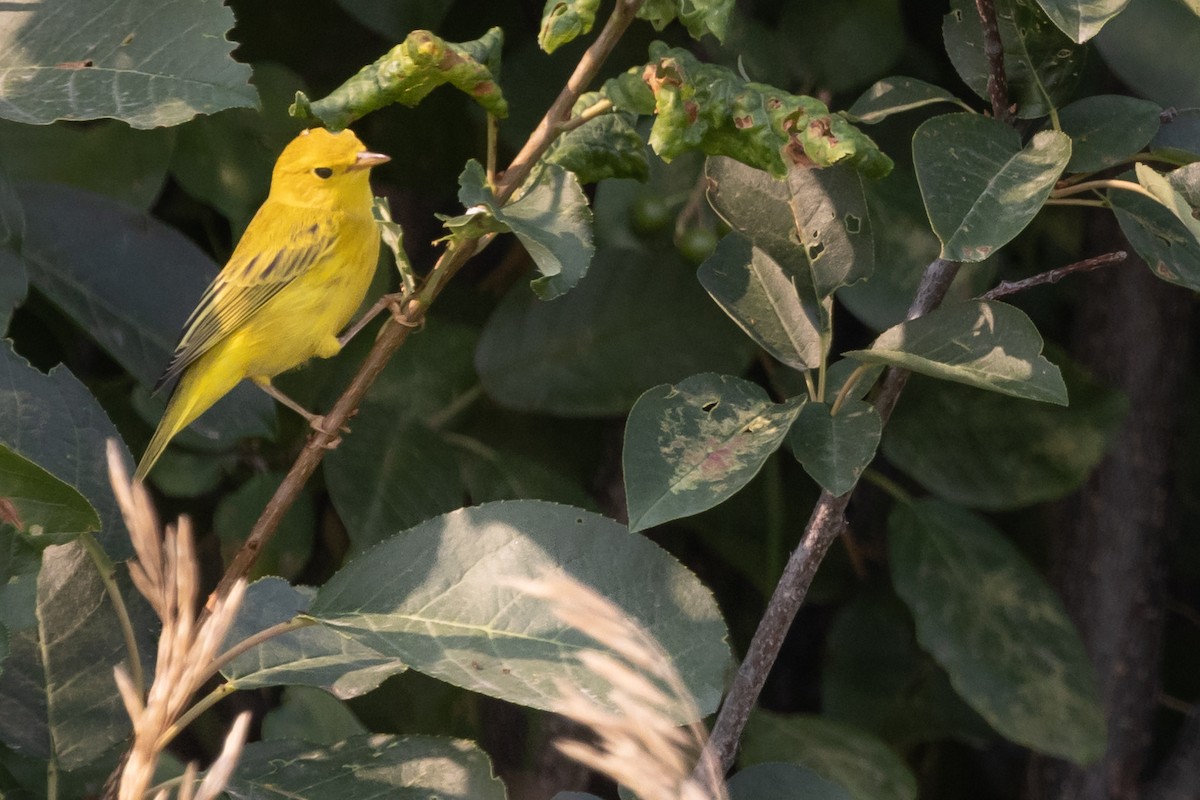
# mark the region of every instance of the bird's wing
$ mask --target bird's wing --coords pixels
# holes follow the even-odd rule
[[[310,217],[280,224],[270,215],[261,212],[252,222],[226,265],[206,290],[199,303],[186,322],[170,363],[154,387],[156,391],[179,374],[203,354],[246,323],[267,302],[324,256],[333,247],[332,227]]]

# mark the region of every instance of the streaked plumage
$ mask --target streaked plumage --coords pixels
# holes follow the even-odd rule
[[[347,130],[335,135],[319,128],[303,132],[284,149],[274,167],[269,196],[254,216],[225,267],[207,289],[185,326],[174,356],[155,389],[181,375],[163,417],[134,475],[143,480],[171,439],[246,377],[267,388],[271,377],[298,366],[313,357],[329,357],[341,350],[337,337],[361,303],[373,275],[381,242],[371,213],[372,195],[368,181],[369,168],[389,159],[367,151],[354,134]]]

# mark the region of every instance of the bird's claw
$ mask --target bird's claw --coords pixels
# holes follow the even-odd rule
[[[409,304],[406,297],[402,295],[394,295],[390,297],[387,307],[393,318],[397,323],[403,326],[419,330],[423,329],[425,325],[425,321],[423,315],[418,322],[411,321],[406,309]]]
[[[315,415],[309,419],[309,423],[314,432],[311,439],[318,440],[318,445],[327,450],[334,450],[339,446],[342,440],[341,433],[349,433],[351,428],[346,424],[342,424],[337,431],[330,431],[325,424],[325,417],[321,415]],[[319,441],[320,436],[331,437],[325,441]]]

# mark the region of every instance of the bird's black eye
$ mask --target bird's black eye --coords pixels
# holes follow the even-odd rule
[[[322,179],[327,179],[331,177],[333,173],[333,169],[326,167],[318,167],[313,170],[315,175]]]

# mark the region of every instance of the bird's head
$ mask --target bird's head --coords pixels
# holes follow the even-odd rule
[[[272,173],[271,192],[272,196],[285,202],[307,206],[335,205],[369,191],[368,176],[370,168],[391,160],[388,156],[368,151],[354,133],[347,129],[336,134],[321,128],[313,128],[301,132],[280,154]]]

